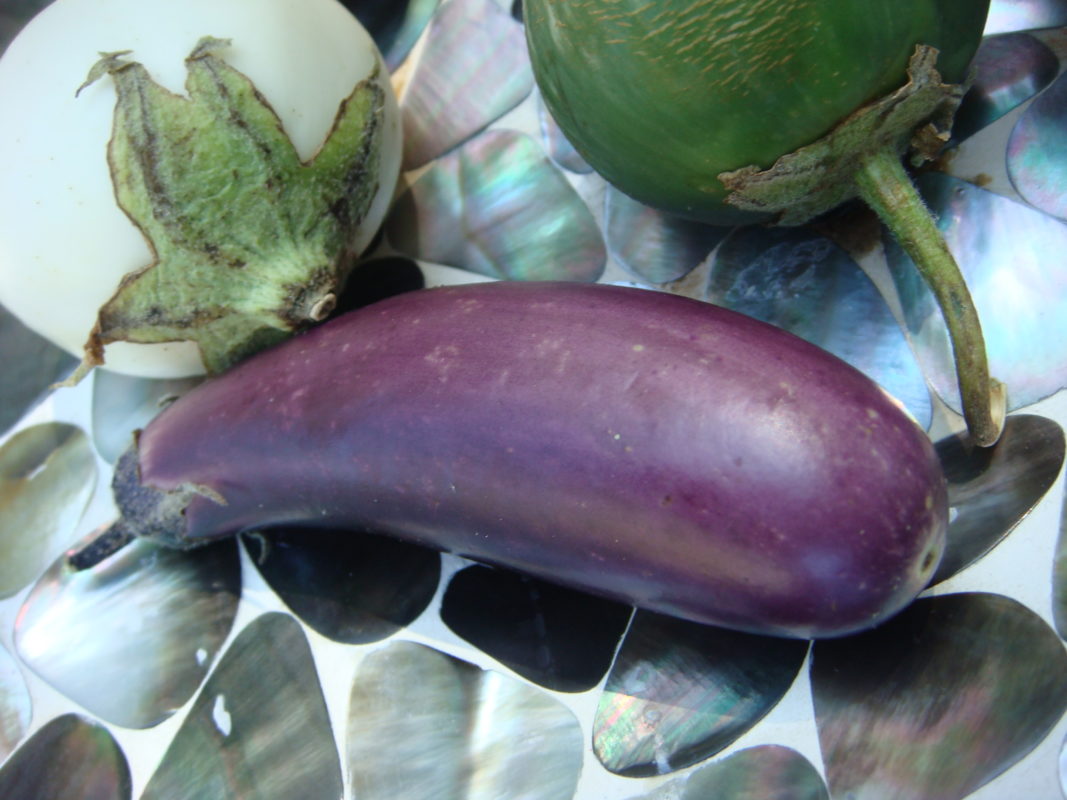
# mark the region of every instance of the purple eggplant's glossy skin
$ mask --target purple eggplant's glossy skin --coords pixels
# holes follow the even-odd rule
[[[823,351],[766,324],[702,303],[648,290],[578,284],[494,283],[414,291],[338,318],[211,380],[170,406],[140,434],[137,449],[141,484],[158,496],[184,497],[169,529],[153,536],[183,547],[250,529],[297,522],[378,530],[679,617],[756,632],[801,637],[835,636],[870,627],[903,607],[924,587],[941,557],[947,514],[944,480],[933,447],[924,433],[869,379]],[[117,493],[127,518],[138,513]]]

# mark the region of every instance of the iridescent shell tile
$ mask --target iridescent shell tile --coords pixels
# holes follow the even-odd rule
[[[30,724],[32,709],[31,698],[16,661],[6,648],[0,645],[0,762],[1,764],[22,740]]]
[[[608,771],[630,777],[643,777],[676,771],[715,755],[748,731],[782,698],[798,674],[808,649],[807,641],[765,637],[696,624],[639,610],[620,648],[599,701],[593,725],[593,750]]]
[[[386,228],[392,246],[414,258],[502,279],[594,281],[603,273],[607,254],[599,228],[581,197],[529,136],[514,131],[490,130],[434,163],[398,200]]]
[[[0,9],[0,55],[4,51],[9,43],[18,33],[21,29],[34,15],[48,4],[49,0],[5,0]]]
[[[985,29],[986,36],[1002,33],[1067,26],[1067,6],[1060,0],[992,0]]]
[[[1063,793],[1064,797],[1067,797],[1067,740],[1066,738],[1060,750],[1059,763],[1059,770],[1060,788]]]
[[[540,132],[545,149],[550,159],[561,168],[576,174],[586,175],[593,172],[592,168],[576,150],[566,137],[545,104],[541,93],[535,89],[537,101],[537,110]]]
[[[0,305],[0,361],[3,365],[3,378],[0,382],[0,434],[6,432],[28,411],[49,394],[52,385],[66,377],[77,364],[77,360],[25,326],[6,309]]]
[[[367,655],[358,667],[351,693],[345,747],[354,797],[364,800],[389,800],[432,797],[441,800],[490,800],[503,797],[530,800],[572,800],[582,766],[583,733],[574,713],[546,693],[497,672],[489,672],[417,643],[397,642]]]
[[[0,446],[0,598],[9,597],[29,585],[73,540],[77,523],[83,515],[95,488],[97,473],[96,460],[87,436],[80,428],[64,423],[51,422],[22,429]]]
[[[384,256],[361,263],[349,274],[343,291],[339,297],[335,314],[339,314],[356,309],[401,293],[425,287],[426,281],[419,265],[412,259],[401,256]]]
[[[922,177],[918,183],[967,282],[982,322],[992,375],[1007,385],[1009,411],[1030,405],[1067,386],[1067,262],[1061,256],[1067,249],[1067,224],[1019,203],[950,176],[931,173]],[[887,264],[901,302],[909,338],[925,374],[936,392],[952,409],[960,410],[958,391],[945,326],[931,294],[909,258],[895,242],[886,237]]]
[[[1037,38],[1025,32],[989,37],[983,40],[974,61],[975,79],[958,109],[953,126],[953,139],[962,140],[989,125],[1041,91],[1054,80],[1059,70],[1059,60],[1053,51]]]
[[[900,328],[877,288],[844,249],[811,229],[749,226],[736,229],[717,249],[712,262],[706,300],[773,324],[822,347],[868,375],[902,403],[922,427],[929,427],[932,413],[929,394],[922,374]]]
[[[1062,501],[1059,524],[1059,528],[1053,566],[1052,607],[1054,624],[1062,639],[1067,640],[1067,494]]]
[[[393,71],[400,65],[414,46],[440,4],[440,0],[358,0],[341,0],[345,5],[369,32],[381,52],[388,68]]]
[[[704,261],[714,248],[733,229],[705,224],[670,216],[636,201],[610,186],[606,191],[605,208],[605,234],[609,253],[628,271],[640,280],[655,284],[661,284],[679,279],[693,270]]]
[[[97,370],[93,376],[92,419],[92,436],[97,450],[106,461],[113,464],[132,443],[134,431],[143,427],[169,403],[201,382],[202,378],[168,379],[149,379],[133,377],[104,370]]]
[[[0,797],[13,800],[128,800],[131,796],[131,774],[126,758],[112,734],[103,726],[76,714],[65,714],[48,722],[20,747],[0,769]]]
[[[1021,197],[1036,208],[1061,219],[1067,219],[1067,137],[1063,134],[1067,126],[1067,75],[1060,77],[1030,104],[1015,125],[1008,142],[1007,161],[1008,174],[1012,184]]]
[[[947,480],[949,504],[951,509],[945,552],[931,583],[935,584],[945,580],[983,556],[1004,538],[1044,498],[1060,473],[1064,461],[1065,443],[1063,428],[1053,420],[1034,415],[1013,415],[1008,417],[1001,437],[993,447],[979,448],[969,443],[965,434],[947,437],[937,442],[936,447]]]
[[[403,170],[411,170],[420,167],[449,151],[506,114],[530,94],[534,81],[522,26],[493,0],[449,0],[442,4],[430,23],[423,46],[410,76],[399,97],[404,133]]]
[[[141,539],[95,567],[76,573],[61,557],[34,586],[19,611],[14,634],[15,649],[25,665],[55,689],[101,719],[130,728],[148,728],[168,718],[191,697],[208,672],[234,621],[240,593],[240,564],[233,540],[187,552],[164,549]]]
[[[440,555],[435,551],[381,535],[377,536],[361,532],[329,529],[305,529],[289,526],[242,536],[256,567],[267,582],[294,614],[319,633],[333,640],[351,644],[365,644],[388,638],[414,621],[429,605],[435,595],[440,575]]]
[[[464,285],[481,282],[490,282],[498,279],[458,268],[423,262],[419,266],[426,287],[450,286],[455,285]]]
[[[817,769],[802,755],[793,749],[778,745],[761,745],[743,749],[720,760],[698,768],[684,778],[672,781],[653,792],[629,799],[631,800],[829,800],[828,790]]]
[[[966,797],[1019,761],[1045,737],[1067,708],[1067,654],[1059,637],[1038,615],[1011,598],[993,594],[963,593],[920,599],[884,626],[857,636],[814,643],[811,674],[816,726],[833,797],[923,798],[927,800],[953,800]]]
[[[0,56],[22,28],[23,23],[7,14],[3,11],[0,11]]]
[[[526,679],[551,690],[565,692],[587,691],[600,683],[609,668],[632,613],[632,607],[537,580],[516,572],[475,565],[463,569],[452,578],[441,601],[440,616],[453,632]]]
[[[307,639],[297,622],[285,614],[271,612],[258,617],[237,635],[199,694],[141,796],[141,800],[174,800],[178,798],[239,798],[247,800],[339,800],[343,793],[339,756],[318,675]]]

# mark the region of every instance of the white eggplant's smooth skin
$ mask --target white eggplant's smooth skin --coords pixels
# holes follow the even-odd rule
[[[579,284],[490,283],[414,291],[332,320],[205,383],[169,407],[142,432],[119,472],[116,491],[126,530],[185,547],[254,528],[295,522],[378,530],[687,619],[764,633],[801,637],[835,636],[870,627],[902,608],[927,584],[943,549],[947,504],[943,474],[929,439],[873,382],[833,356],[779,329],[710,305],[654,291]]]
[[[55,0],[27,25],[0,59],[0,230],[0,301],[29,327],[79,358],[100,307],[112,296],[124,275],[151,264],[153,254],[143,235],[117,205],[106,158],[117,94],[110,80],[100,80],[74,96],[102,52],[132,50],[130,58],[144,64],[154,80],[177,94],[184,94],[187,55],[204,35],[231,40],[225,61],[248,76],[275,111],[302,160],[311,158],[329,133],[341,101],[382,62],[374,42],[357,20],[337,0],[183,0],[168,3],[145,0]],[[106,367],[111,370],[148,377],[171,378],[204,372],[196,346],[187,342],[149,345],[117,342],[106,347]],[[379,82],[387,94],[378,193],[351,247],[358,253],[370,243],[391,202],[399,171],[402,141],[399,112],[384,64]]]

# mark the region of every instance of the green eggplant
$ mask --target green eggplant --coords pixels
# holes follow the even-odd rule
[[[640,201],[674,213],[719,223],[749,217],[726,203],[727,189],[716,176],[751,164],[767,169],[780,157],[822,137],[856,109],[900,87],[916,44],[938,48],[937,69],[950,84],[963,82],[982,33],[987,3],[970,0],[895,0],[891,2],[856,2],[852,0],[712,0],[583,0],[579,2],[525,1],[524,14],[532,59],[546,103],[574,146],[603,177]]]
[[[673,214],[718,224],[766,221],[789,225],[802,224],[856,196],[875,209],[908,251],[938,298],[953,341],[965,418],[977,444],[993,444],[1003,424],[1004,389],[990,377],[980,325],[960,271],[908,177],[902,159],[929,160],[941,154],[989,13],[985,0],[525,0],[524,18],[534,74],[547,107],[577,151],[612,185],[641,202]]]

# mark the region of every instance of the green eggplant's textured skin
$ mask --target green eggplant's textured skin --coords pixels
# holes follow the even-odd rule
[[[744,220],[740,213],[725,204],[726,191],[717,175],[751,165],[766,169],[780,157],[823,137],[852,112],[906,84],[906,65],[918,44],[939,49],[938,70],[948,83],[964,82],[987,17],[988,0],[573,0],[525,0],[524,17],[535,75],[547,106],[576,149],[614,186],[644,203],[676,214],[719,223]]]

